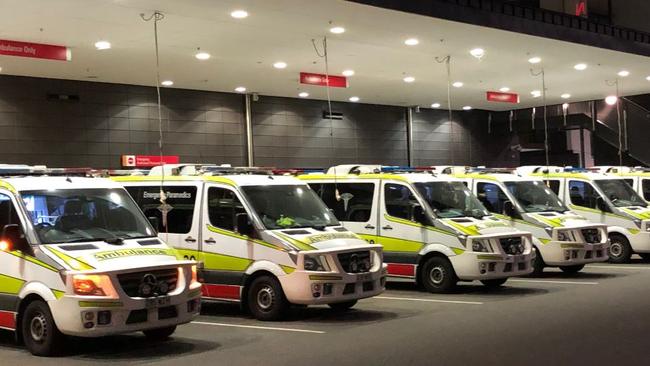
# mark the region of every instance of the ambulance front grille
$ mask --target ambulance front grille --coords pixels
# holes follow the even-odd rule
[[[361,273],[370,271],[372,264],[371,258],[370,251],[357,251],[351,252],[338,254],[338,259],[344,271],[348,273]]]
[[[130,297],[151,297],[163,295],[173,291],[176,287],[178,279],[178,268],[165,269],[118,274],[118,280],[121,287],[126,294]]]
[[[588,229],[582,229],[582,234],[584,238],[587,243],[592,244],[600,243],[601,241],[601,231],[595,228],[590,228]]]

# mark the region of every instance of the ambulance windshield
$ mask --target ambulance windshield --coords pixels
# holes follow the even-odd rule
[[[647,207],[647,204],[644,199],[635,192],[633,188],[622,179],[612,179],[610,180],[595,180],[596,185],[599,187],[615,207],[623,207],[636,206]]]
[[[307,185],[270,185],[268,186],[243,186],[242,188],[254,210],[260,218],[267,229],[303,228],[310,227],[315,228],[340,225],[338,221],[316,194]]]
[[[57,190],[23,191],[21,195],[25,205],[30,214],[36,232],[43,244],[64,243],[94,241],[118,242],[124,239],[149,237],[154,236],[155,232],[126,191],[122,189],[65,189]]]
[[[481,203],[469,190],[462,182],[428,182],[424,183],[413,183],[418,191],[435,212],[438,217],[443,218],[456,218],[468,216],[480,218],[490,215],[486,209]]]
[[[514,181],[512,182],[506,182],[505,185],[525,211],[526,213],[549,212],[549,211],[563,213],[569,210],[551,189],[547,187],[543,181]]]

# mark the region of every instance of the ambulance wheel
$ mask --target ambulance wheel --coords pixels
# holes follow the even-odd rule
[[[357,301],[358,300],[352,300],[343,302],[335,303],[331,303],[327,305],[333,310],[338,312],[340,311],[341,312],[349,310],[356,305]]]
[[[536,247],[533,248],[535,255],[535,257],[532,262],[533,271],[530,274],[530,276],[541,276],[543,273],[545,266],[544,260],[539,251]]]
[[[168,339],[176,330],[176,326],[168,326],[170,327],[157,328],[153,329],[145,330],[143,332],[147,339],[154,341],[164,341]]]
[[[632,250],[629,242],[626,237],[620,234],[610,234],[609,238],[611,243],[609,251],[610,255],[609,262],[618,264],[623,263],[629,263],[632,254]]]
[[[26,308],[22,317],[21,328],[24,343],[26,347],[33,355],[40,356],[51,356],[60,352],[64,340],[64,336],[58,329],[54,321],[47,303],[41,300],[37,300],[30,303]]]
[[[449,292],[457,286],[458,279],[452,266],[448,259],[440,257],[431,257],[424,263],[423,268],[420,274],[420,282],[426,290],[432,293],[445,293]]]
[[[574,274],[579,272],[586,266],[583,264],[579,265],[565,266],[560,266],[559,268],[565,273],[570,274]]]
[[[500,279],[481,280],[481,283],[488,288],[492,289],[501,287],[501,286],[507,282],[508,278],[502,278]]]
[[[248,304],[251,314],[258,320],[268,321],[281,320],[286,314],[289,307],[289,303],[286,299],[280,284],[274,277],[264,275],[254,279],[250,286],[248,294]]]

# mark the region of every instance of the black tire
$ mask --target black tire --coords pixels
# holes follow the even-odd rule
[[[458,279],[452,266],[448,259],[440,257],[430,257],[424,264],[420,273],[420,282],[427,291],[433,293],[447,293],[453,290],[456,286]]]
[[[536,277],[537,276],[541,276],[543,273],[544,269],[546,265],[541,254],[537,248],[533,246],[534,254],[535,252],[535,257],[532,262],[532,266],[533,270],[530,274],[530,276]]]
[[[356,305],[357,301],[358,300],[352,300],[343,302],[335,303],[331,303],[327,305],[333,310],[338,312],[340,311],[341,312],[349,310]]]
[[[248,305],[251,313],[257,320],[270,321],[281,320],[286,316],[289,304],[277,279],[273,277],[264,275],[254,279],[249,288],[248,295]]]
[[[639,253],[638,255],[645,261],[650,261],[650,253]]]
[[[481,280],[481,283],[485,286],[492,289],[501,287],[501,286],[507,282],[508,278],[502,278],[500,279]]]
[[[20,325],[24,343],[26,347],[33,355],[40,356],[53,356],[61,352],[64,339],[64,335],[60,332],[55,323],[47,303],[41,300],[36,300],[27,305],[24,311]]]
[[[610,245],[610,255],[609,262],[619,264],[625,263],[629,263],[632,253],[632,249],[629,242],[626,237],[620,234],[610,234],[609,236],[611,244]]]
[[[581,265],[561,266],[559,267],[564,273],[573,274],[580,272],[585,266],[586,265],[582,264]]]
[[[158,342],[167,340],[176,330],[176,325],[172,326],[145,330],[143,332],[147,339]]]

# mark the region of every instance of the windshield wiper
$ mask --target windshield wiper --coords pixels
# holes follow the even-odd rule
[[[114,245],[122,245],[124,241],[124,238],[116,236],[114,237],[112,237],[99,239],[97,240],[101,240],[109,244]]]

